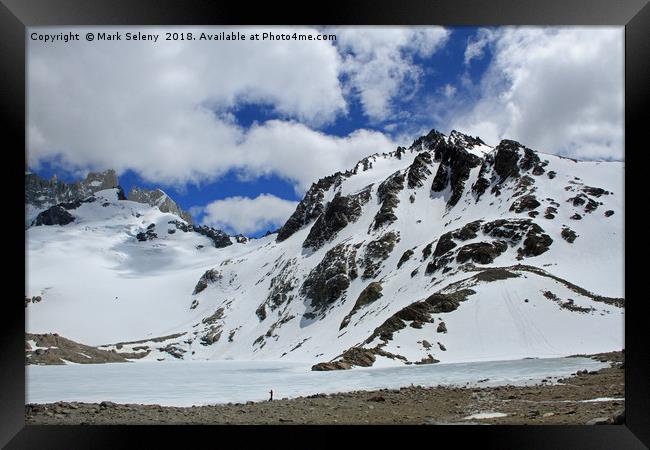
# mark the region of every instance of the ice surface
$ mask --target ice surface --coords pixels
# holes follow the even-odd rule
[[[608,365],[588,358],[551,358],[508,361],[440,364],[383,368],[359,368],[345,371],[313,372],[306,364],[268,361],[193,361],[124,363],[53,366],[28,366],[26,370],[27,380],[26,403],[40,403],[60,401],[71,401],[158,404],[168,406],[184,406],[268,400],[268,390],[273,389],[276,398],[291,398],[314,394],[402,387],[412,385],[432,386],[439,385],[467,385],[473,386],[522,385],[539,382],[542,378],[567,376],[579,370],[597,370]]]

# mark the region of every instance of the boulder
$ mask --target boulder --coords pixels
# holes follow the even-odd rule
[[[33,226],[40,226],[44,225],[48,226],[55,225],[65,225],[70,223],[74,221],[74,217],[69,213],[62,207],[57,205],[49,208],[39,213],[35,219],[32,223]]]

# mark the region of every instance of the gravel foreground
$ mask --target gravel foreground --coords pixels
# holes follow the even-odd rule
[[[566,378],[531,386],[472,387],[430,387],[412,386],[402,388],[332,394],[320,394],[292,399],[192,407],[165,407],[157,405],[117,404],[108,401],[99,403],[62,402],[46,404],[27,404],[25,416],[26,424],[80,425],[149,424],[268,424],[472,424],[618,424],[624,422],[624,352],[613,352],[587,356],[610,363],[610,367],[590,372],[583,371]]]

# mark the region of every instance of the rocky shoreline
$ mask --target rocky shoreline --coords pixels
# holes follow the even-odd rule
[[[581,371],[554,383],[544,380],[540,384],[531,386],[467,387],[430,387],[412,386],[399,389],[388,389],[331,394],[320,394],[292,399],[206,406],[180,407],[166,407],[158,405],[116,404],[108,401],[97,403],[64,402],[26,405],[25,424],[89,425],[114,424],[261,424],[271,425],[284,424],[531,424],[624,424],[624,352],[613,352],[588,356],[600,361],[609,362],[611,366],[597,371]]]

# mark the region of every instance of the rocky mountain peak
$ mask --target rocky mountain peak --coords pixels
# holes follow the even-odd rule
[[[452,130],[448,138],[448,142],[457,145],[464,147],[469,148],[482,145],[486,145],[484,141],[478,137],[473,137],[455,130]]]
[[[90,172],[82,183],[83,185],[87,186],[95,192],[101,190],[110,189],[119,186],[117,174],[113,169],[109,169],[102,172]]]
[[[422,150],[426,150],[430,151],[435,149],[438,145],[445,140],[445,135],[438,131],[433,128],[427,135],[419,137],[413,142],[409,148],[411,150],[421,151]]]
[[[64,202],[73,202],[87,197],[98,191],[108,189],[119,187],[118,179],[115,171],[111,169],[101,172],[90,172],[84,180],[71,183],[67,183],[63,181],[59,181],[55,173],[49,181],[33,173],[25,173],[25,203],[34,207],[42,209]]]
[[[148,204],[157,208],[162,212],[168,212],[177,215],[187,222],[193,225],[193,220],[190,214],[180,209],[176,203],[162,190],[158,188],[151,190],[137,187],[133,187],[127,196],[127,200]]]

